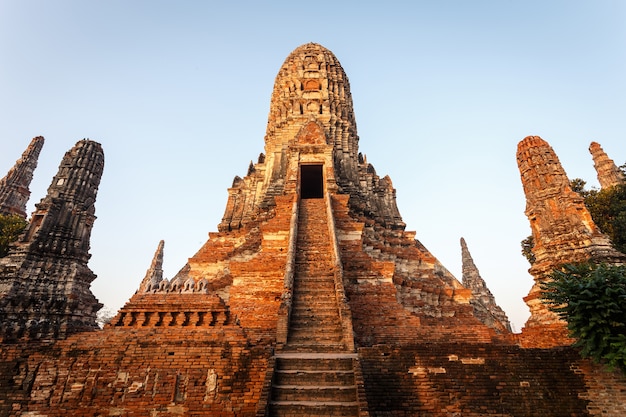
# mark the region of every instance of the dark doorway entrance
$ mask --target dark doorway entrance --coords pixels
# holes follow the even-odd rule
[[[301,198],[305,199],[316,198],[323,198],[323,176],[322,165],[301,165],[300,178]]]

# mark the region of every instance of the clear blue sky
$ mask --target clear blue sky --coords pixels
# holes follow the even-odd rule
[[[47,138],[31,189],[30,212],[44,195],[64,153],[83,137],[96,140],[104,146],[106,165],[96,205],[97,220],[93,231],[90,267],[98,276],[92,287],[98,299],[116,311],[137,289],[160,239],[166,239],[165,276],[172,277],[199,248],[220,221],[234,175],[245,175],[249,163],[262,151],[271,91],[276,73],[289,52],[305,42],[317,42],[334,51],[350,79],[361,149],[382,177],[389,173],[397,190],[398,205],[408,228],[460,280],[460,237],[464,236],[481,274],[518,331],[529,314],[522,300],[533,284],[518,243],[530,232],[515,156],[516,144],[527,135],[539,135],[553,146],[570,178],[579,177],[598,185],[587,145],[595,139],[619,165],[626,162],[626,7],[624,0],[565,1],[319,1],[315,2],[119,1],[54,1],[0,0],[0,177],[5,174],[35,135]]]

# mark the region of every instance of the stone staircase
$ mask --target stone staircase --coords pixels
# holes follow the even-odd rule
[[[300,203],[292,308],[287,343],[282,351],[275,354],[276,362],[270,400],[270,416],[359,416],[354,368],[355,353],[347,351],[343,338],[338,306],[335,294],[334,271],[331,242],[327,224],[325,199],[303,199]]]

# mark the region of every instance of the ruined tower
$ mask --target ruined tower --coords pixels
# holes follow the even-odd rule
[[[525,333],[532,334],[532,329],[538,327],[543,334],[548,327],[554,328],[556,336],[552,340],[543,342],[557,344],[570,342],[566,337],[566,330],[562,321],[543,304],[540,298],[540,283],[548,279],[552,271],[565,263],[572,263],[588,261],[615,263],[625,262],[626,257],[613,248],[607,236],[601,233],[593,221],[580,195],[572,190],[567,176],[551,146],[538,136],[528,136],[518,144],[517,159],[527,203],[525,213],[530,222],[534,244],[532,250],[536,259],[529,271],[536,281],[525,300],[530,309],[531,315],[525,326]],[[543,343],[538,336],[528,339],[538,343]]]
[[[502,331],[511,331],[511,326],[506,314],[495,302],[495,298],[487,286],[472,258],[464,238],[460,238],[460,242],[462,251],[462,282],[465,287],[471,289],[473,297],[470,303],[474,308],[475,314],[481,321],[489,326]]]
[[[149,268],[147,271],[145,276],[140,285],[139,290],[143,292],[147,292],[151,290],[159,287],[159,285],[163,279],[163,269],[162,269],[164,253],[164,242],[165,241],[161,240],[154,255],[153,259]]]
[[[16,214],[26,219],[26,205],[30,196],[29,185],[32,180],[34,171],[37,165],[39,155],[44,143],[44,138],[40,136],[34,138],[22,155],[16,162],[4,178],[0,179],[0,214]]]
[[[82,140],[66,153],[45,197],[37,205],[30,222],[15,246],[5,258],[0,259],[0,320],[3,324],[0,336],[5,340],[25,338],[37,339],[62,338],[72,333],[96,329],[96,314],[101,306],[90,291],[90,284],[96,277],[87,265],[89,258],[89,241],[95,217],[94,205],[104,163],[104,156],[100,145],[94,141]]]
[[[612,187],[625,181],[624,174],[615,164],[613,160],[609,158],[598,142],[591,142],[589,149],[592,156],[597,174],[598,181],[603,189]]]

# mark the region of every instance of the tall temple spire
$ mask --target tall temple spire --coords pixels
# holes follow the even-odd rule
[[[146,273],[146,274],[140,285],[140,292],[147,292],[153,289],[158,288],[159,284],[163,279],[163,269],[162,269],[164,254],[164,240],[161,240],[158,245],[157,249],[155,253],[150,266]]]
[[[352,100],[348,78],[339,62],[333,53],[319,44],[309,43],[296,48],[285,60],[276,77],[272,95],[266,137],[266,153],[269,158],[294,139],[294,135],[308,120],[316,120],[324,129],[328,143],[332,145],[336,152],[335,159],[339,182],[345,186],[358,181],[357,157],[358,153],[358,138]]]
[[[219,230],[224,231],[236,229],[269,212],[274,205],[275,197],[288,194],[293,195],[299,190],[302,165],[316,165],[322,168],[320,172],[322,184],[318,184],[323,192],[334,192],[351,195],[351,207],[397,230],[405,227],[395,203],[395,191],[387,178],[379,178],[372,165],[359,158],[357,130],[348,78],[334,54],[319,44],[309,43],[296,48],[286,59],[275,78],[265,139],[265,153],[258,163],[248,168],[245,178],[237,177],[229,191],[229,199]]]
[[[551,146],[538,136],[528,136],[518,144],[517,159],[527,203],[525,213],[529,219],[534,241],[533,253],[536,259],[529,271],[536,281],[525,300],[530,309],[531,315],[525,327],[556,325],[564,328],[563,323],[547,307],[540,299],[541,289],[540,284],[549,278],[552,271],[563,264],[581,262],[590,260],[600,262],[617,263],[626,261],[626,256],[613,249],[607,236],[601,233],[593,221],[580,195],[572,190],[567,176]]]
[[[473,298],[469,303],[473,305],[475,316],[487,325],[493,328],[501,330],[511,331],[510,323],[506,314],[496,303],[495,298],[488,288],[473,260],[466,244],[465,240],[461,237],[460,241],[462,253],[462,280],[463,286],[471,290]]]
[[[610,188],[625,181],[624,173],[617,167],[613,160],[609,158],[602,148],[600,144],[596,142],[591,142],[589,149],[593,159],[595,168],[597,173],[597,177],[600,184],[601,188]]]
[[[26,207],[30,195],[29,186],[33,177],[33,173],[36,168],[39,155],[44,143],[44,138],[40,136],[33,138],[31,142],[20,158],[10,170],[4,178],[0,179],[0,214],[17,214],[23,218],[27,218]]]
[[[8,256],[0,260],[0,339],[9,340],[17,338],[62,338],[71,333],[97,328],[96,313],[102,306],[91,293],[90,284],[96,275],[88,268],[90,237],[95,217],[95,201],[104,165],[104,155],[100,144],[87,140],[81,140],[65,155],[45,197],[37,204],[30,223]]]

